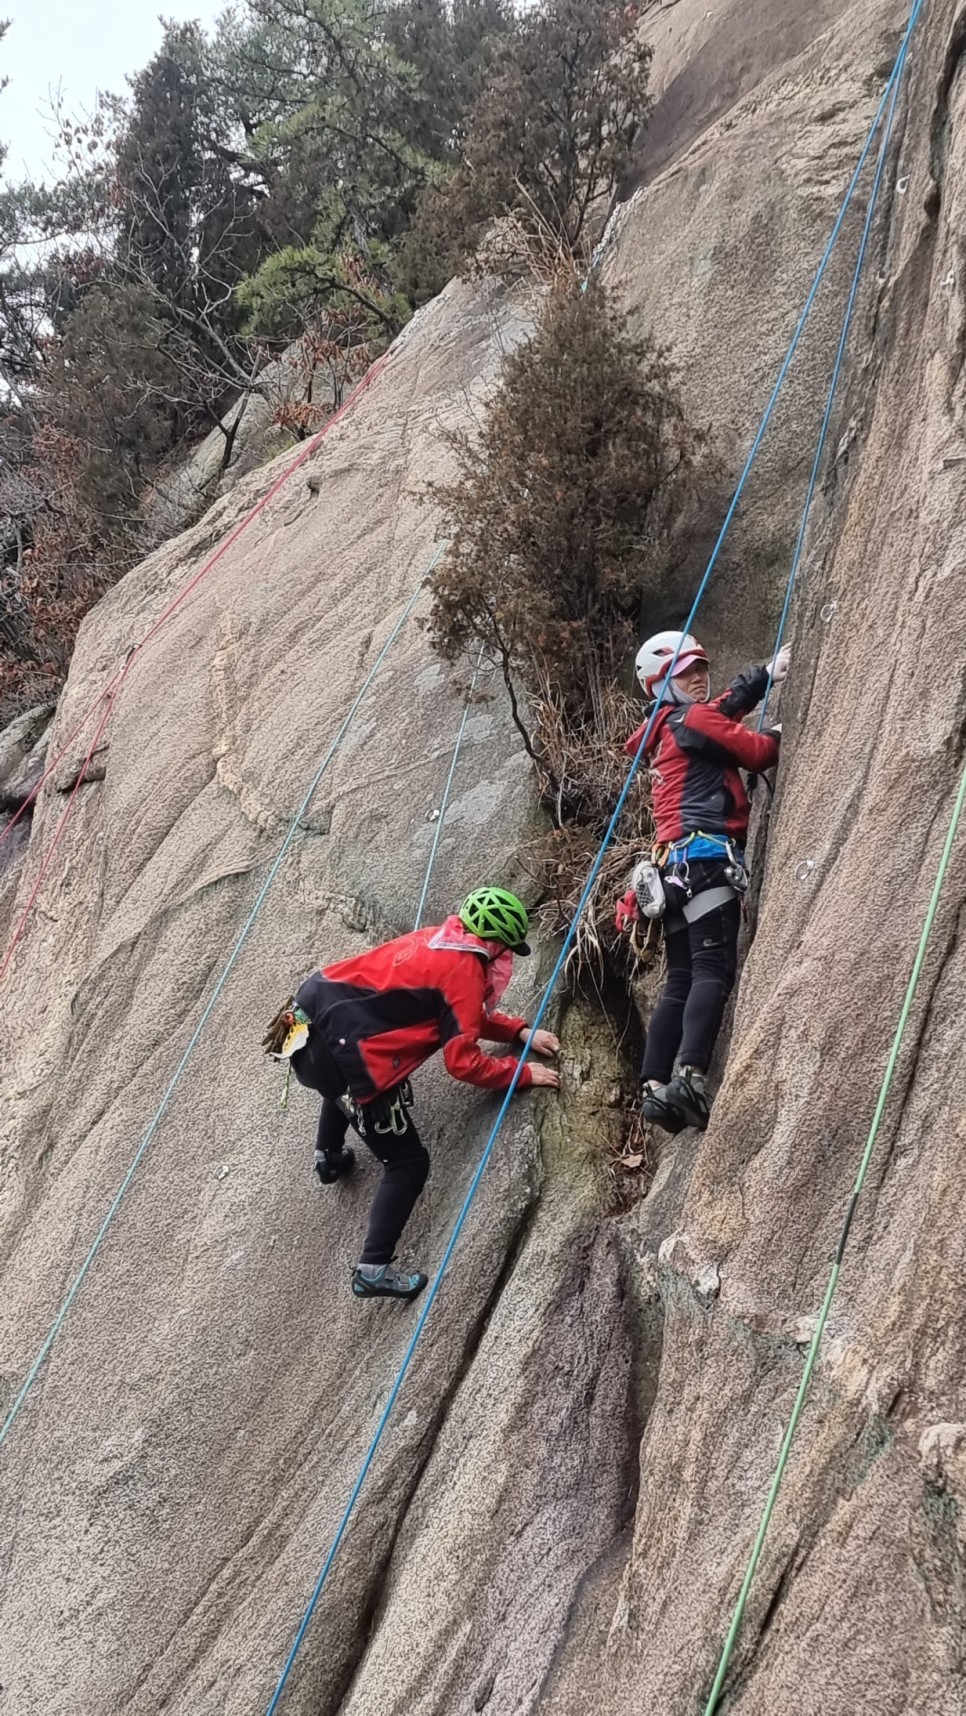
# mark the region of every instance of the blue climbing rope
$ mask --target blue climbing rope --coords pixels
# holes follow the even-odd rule
[[[887,117],[832,376],[793,556],[758,725],[759,732],[764,727],[768,704],[773,686],[773,666],[783,640],[804,548],[808,524],[821,469],[859,291],[894,127],[898,99],[904,77],[912,33],[925,0],[916,0],[895,66]]]
[[[449,806],[450,799],[467,727],[474,694],[484,660],[484,650],[481,648],[468,690],[437,821],[413,929],[421,928],[429,890]]]
[[[275,1716],[368,1474],[382,1440],[421,1337],[470,1212],[529,1055],[529,1042],[520,1058],[493,1125],[432,1284],[428,1289],[416,1324],[332,1542],[308,1602],[265,1714]],[[812,307],[893,90],[900,67],[898,60],[889,80],[814,279],[717,540],[682,631],[689,633],[707,590],[800,341]],[[661,704],[660,698],[653,709],[616,806],[591,869],[550,978],[537,1009],[532,1029],[537,1030],[546,1014],[576,936],[583,913],[592,896],[603,862],[619,825]],[[680,644],[665,680],[666,687],[680,651]]]
[[[754,1541],[703,1716],[715,1716],[744,1619],[748,1598],[759,1566],[815,1368],[837,1288],[844,1254],[858,1201],[864,1187],[935,922],[953,847],[966,806],[966,769],[962,775],[910,979],[908,983],[866,1146],[850,1199],[833,1266]],[[925,0],[915,0],[899,54],[890,105],[832,381],[788,585],[774,653],[778,651],[787,618],[836,392],[892,133],[899,93],[904,79],[911,39]]]
[[[427,581],[446,549],[445,541],[437,550],[430,565],[385,642],[330,745],[301,802],[231,954],[218,979],[175,1072],[112,1201],[99,1230],[58,1311],[55,1318],[0,1429],[0,1447],[4,1443],[102,1245],[126,1193],[156,1133],[170,1101],[186,1069],[196,1045],[236,963],[322,779],[345,736],[364,697],[418,601]]]

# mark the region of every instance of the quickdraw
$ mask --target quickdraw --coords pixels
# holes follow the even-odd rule
[[[407,1078],[393,1092],[390,1100],[377,1101],[373,1106],[372,1129],[375,1134],[384,1136],[390,1134],[401,1137],[408,1129],[408,1110],[413,1104],[413,1095],[411,1083]]]

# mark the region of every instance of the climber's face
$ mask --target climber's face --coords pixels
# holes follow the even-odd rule
[[[710,679],[708,667],[705,663],[695,662],[686,667],[683,672],[675,674],[673,683],[693,702],[704,703],[708,701],[710,694]]]

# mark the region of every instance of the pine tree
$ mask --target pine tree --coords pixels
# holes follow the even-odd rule
[[[497,51],[493,71],[468,119],[461,164],[447,182],[429,187],[423,197],[400,263],[400,277],[416,299],[426,296],[467,261],[495,217],[512,212],[576,258],[586,258],[589,237],[602,217],[630,158],[636,134],[647,119],[651,49],[637,37],[641,5],[618,0],[542,0]]]
[[[517,27],[517,17],[509,0],[402,0],[387,13],[387,38],[401,60],[415,72],[404,130],[433,162],[456,164],[464,143],[468,116],[483,89],[498,46],[509,39]]]
[[[217,137],[218,117],[207,70],[205,37],[195,24],[168,25],[161,49],[134,82],[132,111],[118,143],[116,168],[118,233],[117,258],[124,272],[152,289],[171,318],[195,322],[196,329],[229,330],[233,319],[232,290],[255,260],[253,191],[242,175],[232,170]]]

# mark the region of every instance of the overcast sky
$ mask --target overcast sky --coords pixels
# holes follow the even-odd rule
[[[98,90],[125,93],[125,77],[140,70],[160,44],[162,33],[159,15],[179,21],[196,19],[208,28],[225,6],[225,0],[4,0],[0,14],[12,20],[0,49],[0,68],[10,81],[0,98],[0,139],[9,146],[4,177],[15,182],[24,177],[50,177],[53,153],[51,138],[50,95],[60,86],[70,114],[92,110]]]

